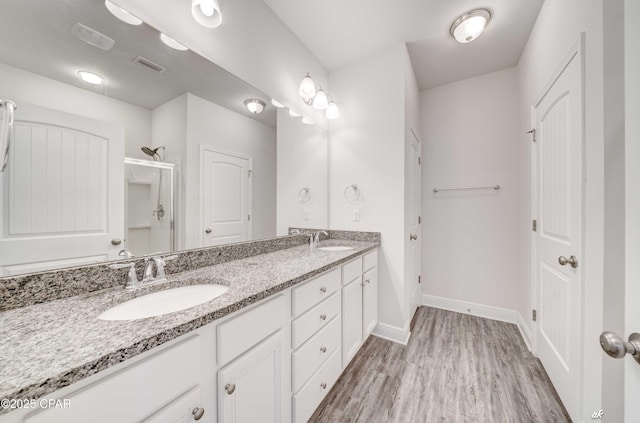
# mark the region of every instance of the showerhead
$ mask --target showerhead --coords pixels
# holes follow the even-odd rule
[[[159,149],[163,149],[164,151],[165,147],[164,146],[160,146],[154,149],[151,148],[146,146],[144,146],[140,148],[145,154],[153,158],[154,161],[158,161],[161,160],[160,156],[158,152]]]

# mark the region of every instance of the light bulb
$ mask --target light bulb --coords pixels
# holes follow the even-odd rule
[[[215,13],[215,9],[211,3],[206,1],[203,1],[200,5],[200,9],[201,11],[205,16],[210,17]]]
[[[192,0],[192,6],[191,10],[193,18],[200,24],[209,28],[214,28],[220,25],[222,20],[220,6],[218,0]]]
[[[122,21],[131,25],[140,25],[143,21],[130,13],[124,9],[116,5],[109,0],[105,0],[105,5],[108,10],[115,16]]]
[[[95,85],[100,85],[104,82],[104,78],[96,74],[90,72],[84,71],[79,71],[78,73],[82,80],[90,84]]]
[[[323,110],[327,108],[328,102],[328,98],[325,92],[321,89],[317,91],[315,96],[313,100],[313,107],[318,110]]]
[[[303,117],[301,121],[302,121],[302,123],[309,125],[313,124],[313,122],[309,119],[305,117]]]
[[[300,84],[299,91],[299,95],[304,99],[308,99],[313,98],[316,94],[315,83],[308,73],[303,79]]]
[[[289,109],[289,112],[288,112],[291,117],[300,117],[300,114],[299,114],[293,110],[291,109]]]
[[[329,119],[335,119],[339,117],[340,115],[339,109],[336,103],[333,100],[328,103],[325,113],[326,118]]]
[[[272,99],[271,102],[272,105],[278,108],[283,108],[284,106],[283,104],[274,99]]]
[[[160,38],[163,43],[168,46],[176,50],[183,51],[184,51],[188,50],[188,48],[174,39],[170,37],[163,33],[160,33]]]

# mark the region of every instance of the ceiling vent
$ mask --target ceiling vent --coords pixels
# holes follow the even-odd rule
[[[79,39],[88,44],[106,51],[110,50],[114,46],[115,42],[114,40],[94,29],[80,23],[77,23],[72,26],[70,31],[71,35]]]
[[[166,71],[167,69],[143,57],[139,56],[138,55],[133,61],[142,65],[158,73],[162,73]]]

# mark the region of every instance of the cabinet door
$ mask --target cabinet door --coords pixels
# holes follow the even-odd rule
[[[349,362],[362,344],[362,298],[363,284],[362,279],[359,277],[342,288],[342,318],[343,326],[342,339],[343,367],[346,367]]]
[[[201,394],[199,385],[198,385],[171,403],[158,412],[143,421],[142,423],[189,423],[196,420],[202,423],[215,421],[215,415],[207,415],[204,409],[200,407],[200,400]]]
[[[232,362],[218,372],[218,392],[219,422],[224,423],[260,423],[280,422],[282,411],[282,358],[284,339],[283,332],[279,331]]]
[[[374,267],[363,274],[363,279],[364,283],[363,290],[363,340],[366,340],[378,323],[378,292],[377,271],[377,267]]]

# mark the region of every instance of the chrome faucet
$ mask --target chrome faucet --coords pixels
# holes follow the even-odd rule
[[[327,231],[321,230],[323,231],[318,231],[314,233],[308,233],[309,237],[309,241],[310,251],[315,251],[320,240],[320,235],[324,234],[324,235],[328,236],[329,235]]]
[[[325,236],[329,236],[328,232],[323,230],[315,233],[314,243],[315,241],[316,245],[320,240],[320,235],[324,234]]]
[[[144,269],[143,278],[141,284],[162,282],[162,281],[166,280],[165,266],[167,261],[170,261],[178,257],[179,256],[175,255],[164,257],[157,256],[145,257],[145,265]],[[155,275],[154,272],[154,267],[155,269]]]

